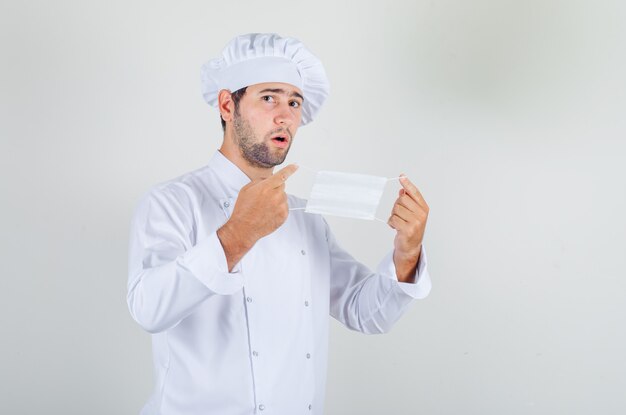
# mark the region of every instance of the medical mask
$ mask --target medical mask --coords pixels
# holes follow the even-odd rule
[[[305,208],[294,208],[289,210],[299,210],[304,209],[305,212],[354,218],[387,222],[375,217],[376,211],[380,202],[386,183],[397,178],[390,178],[361,174],[348,173],[333,171],[319,171],[316,175],[315,181]]]

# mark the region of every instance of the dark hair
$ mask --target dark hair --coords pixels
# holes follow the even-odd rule
[[[235,113],[238,114],[239,104],[240,100],[242,99],[245,94],[247,87],[244,87],[232,93],[231,92],[231,97],[234,104],[235,109]],[[220,118],[223,131],[225,131],[225,128],[226,124],[224,120],[220,114]]]

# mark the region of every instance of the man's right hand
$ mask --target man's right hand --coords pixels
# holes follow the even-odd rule
[[[248,250],[252,248],[257,240],[273,232],[285,222],[289,213],[289,208],[285,191],[285,182],[297,169],[298,165],[290,164],[268,178],[255,180],[243,187],[240,191],[230,218],[217,233],[225,252],[230,270],[234,267]]]

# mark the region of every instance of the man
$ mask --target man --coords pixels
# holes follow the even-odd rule
[[[235,38],[225,47],[222,57],[208,62],[203,68],[204,98],[219,109],[224,129],[224,141],[207,166],[157,186],[141,200],[131,223],[128,304],[133,318],[152,335],[156,383],[154,393],[141,414],[157,415],[236,414],[321,414],[323,409],[327,361],[329,314],[353,330],[369,333],[386,333],[414,298],[424,298],[431,289],[422,242],[429,207],[409,179],[401,178],[402,188],[387,223],[397,231],[393,249],[373,273],[339,247],[322,216],[291,209],[304,206],[305,201],[285,194],[285,182],[298,168],[292,164],[275,173],[272,169],[284,161],[300,125],[310,122],[328,94],[328,83],[322,64],[299,41],[272,34],[251,34]]]

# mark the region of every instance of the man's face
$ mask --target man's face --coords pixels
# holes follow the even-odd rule
[[[264,83],[253,85],[248,87],[233,116],[234,141],[239,147],[245,160],[252,166],[266,168],[270,168],[280,164],[285,160],[298,127],[301,121],[301,108],[303,101],[302,92],[297,88],[287,83]]]

